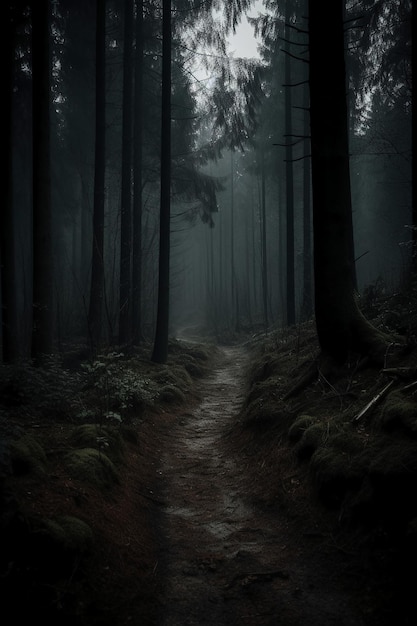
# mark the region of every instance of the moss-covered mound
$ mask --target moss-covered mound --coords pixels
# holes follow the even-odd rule
[[[412,437],[417,437],[417,404],[415,395],[408,395],[400,391],[393,391],[387,398],[384,406],[379,418],[379,422],[382,429],[392,432],[395,431],[403,431]]]
[[[65,460],[68,470],[68,472],[71,477],[86,483],[94,485],[100,489],[108,489],[119,482],[119,478],[117,470],[114,464],[107,455],[95,448],[81,448],[69,452],[66,456]]]
[[[30,473],[41,474],[45,473],[47,465],[47,457],[45,451],[40,443],[32,436],[28,434],[26,434],[12,443],[10,447],[10,460],[13,473],[19,475]]]
[[[253,357],[249,377],[249,390],[239,423],[249,438],[258,437],[259,463],[267,477],[277,475],[276,481],[266,481],[264,489],[270,493],[265,498],[273,499],[274,483],[276,494],[281,493],[280,464],[287,451],[292,455],[296,467],[300,467],[318,502],[336,512],[338,520],[375,529],[381,525],[386,529],[409,526],[417,515],[417,387],[415,377],[417,356],[414,349],[403,355],[404,367],[378,371],[355,355],[343,366],[321,362],[314,326],[307,323],[302,327],[275,332],[263,341],[252,343]]]
[[[209,344],[208,345],[202,344],[177,341],[171,341],[169,345],[169,364],[179,366],[186,371],[191,378],[200,378],[208,372],[211,364],[217,355],[217,350],[216,346]]]
[[[71,435],[71,442],[74,447],[81,448],[94,448],[104,453],[110,458],[115,461],[120,461],[123,457],[125,446],[121,428],[98,424],[84,424],[74,428]]]
[[[54,580],[60,576],[66,576],[71,573],[71,569],[77,561],[90,550],[93,544],[93,531],[85,522],[76,517],[65,515],[53,519],[43,518],[29,520],[28,552],[32,565]]]

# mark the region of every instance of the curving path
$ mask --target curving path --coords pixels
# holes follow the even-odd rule
[[[315,557],[318,549],[313,533],[299,536],[291,530],[291,519],[283,512],[259,510],[245,496],[246,468],[247,460],[237,458],[228,451],[225,437],[233,425],[242,402],[245,387],[244,376],[248,357],[243,347],[222,348],[222,359],[216,370],[202,382],[203,401],[191,412],[177,416],[162,438],[159,475],[164,504],[160,520],[161,549],[158,571],[165,581],[161,610],[161,625],[166,626],[236,625],[253,626],[311,626],[315,625],[360,626],[371,623],[363,621],[352,594],[344,590],[343,583],[333,568],[334,560],[321,556],[318,562]]]

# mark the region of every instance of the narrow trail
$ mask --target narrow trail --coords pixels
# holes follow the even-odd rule
[[[313,626],[317,625],[360,626],[368,622],[363,621],[353,595],[344,586],[345,579],[334,566],[334,557],[328,559],[322,552],[314,532],[297,534],[292,527],[289,515],[254,506],[244,493],[248,475],[244,470],[245,460],[230,454],[226,440],[243,400],[245,372],[248,356],[242,347],[222,348],[223,356],[216,370],[202,382],[203,399],[196,409],[177,418],[162,442],[159,474],[163,507],[160,519],[161,544],[158,571],[164,578],[164,595],[162,602],[160,623],[164,626],[230,625],[265,626]]]

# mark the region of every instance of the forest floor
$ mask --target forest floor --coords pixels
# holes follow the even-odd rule
[[[159,472],[163,502],[160,518],[161,540],[158,565],[165,581],[163,599],[160,609],[160,623],[171,626],[210,624],[215,625],[239,624],[248,626],[280,624],[288,626],[322,624],[363,625],[362,613],[376,608],[366,599],[368,585],[357,566],[352,568],[353,559],[347,558],[342,546],[336,544],[329,525],[317,511],[313,513],[307,494],[294,491],[294,507],[290,510],[278,501],[261,505],[257,491],[253,452],[250,447],[243,450],[234,442],[234,429],[245,396],[247,367],[249,355],[243,347],[222,348],[218,365],[201,386],[202,401],[192,410],[177,416],[159,438],[161,446],[161,460]],[[277,481],[299,486],[299,472],[290,464],[285,474],[277,477]]]
[[[3,624],[10,626],[29,619],[62,626],[182,625],[313,626],[404,626],[415,623],[416,611],[413,601],[416,582],[417,530],[417,417],[415,392],[416,362],[415,348],[402,357],[393,378],[374,366],[347,365],[330,379],[322,375],[287,398],[286,393],[317,357],[317,342],[312,322],[223,346],[185,341],[172,342],[167,365],[151,364],[145,353],[110,353],[85,366],[74,355],[40,370],[26,364],[2,368],[0,417],[2,480],[0,585]],[[407,325],[409,337],[415,332],[415,305],[406,307],[403,299],[379,305],[374,319],[381,327],[388,316]],[[385,388],[388,379],[393,386],[358,419],[362,410]]]

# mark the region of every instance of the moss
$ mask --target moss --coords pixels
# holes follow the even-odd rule
[[[319,446],[323,444],[328,434],[328,427],[327,423],[321,422],[317,422],[306,428],[295,448],[297,456],[300,460],[304,460],[308,459],[312,456]]]
[[[174,385],[165,385],[161,390],[159,396],[161,401],[170,404],[183,404],[185,401],[185,396],[183,392]]]
[[[288,434],[289,441],[294,444],[298,442],[302,437],[305,431],[311,426],[316,423],[317,419],[315,417],[305,414],[301,414],[303,415],[299,415],[289,429]]]
[[[372,525],[383,524],[391,528],[399,528],[417,516],[417,502],[415,498],[417,487],[417,443],[413,441],[384,439],[380,438],[378,445],[373,448],[364,450],[360,460],[368,466],[366,478],[352,504],[355,518],[361,522]]]
[[[417,488],[417,443],[412,441],[400,440],[382,448],[369,465],[369,474],[374,483],[378,482],[387,485],[392,482],[413,483]],[[414,494],[410,494],[414,499]]]
[[[80,554],[88,552],[92,545],[93,541],[93,532],[90,526],[86,522],[76,517],[67,515],[65,516],[61,516],[56,520],[64,532],[64,543],[66,548],[72,552]]]
[[[209,353],[206,349],[201,346],[197,346],[190,348],[189,353],[194,359],[199,360],[205,362],[209,360]]]
[[[43,448],[34,438],[29,435],[24,435],[24,436],[10,445],[10,457],[12,469],[16,475],[20,475],[28,473],[42,474],[46,472],[47,459],[46,454]]]
[[[58,517],[54,519],[44,518],[38,521],[34,531],[36,533],[48,536],[50,542],[58,549],[75,554],[81,554],[86,552],[90,549],[93,539],[93,532],[89,525],[77,517],[67,515]]]
[[[279,369],[279,360],[276,355],[271,354],[267,354],[260,359],[255,361],[251,369],[250,378],[253,383],[258,382],[262,382],[268,379],[276,373]]]
[[[183,357],[189,357],[196,361],[203,363],[207,363],[216,352],[216,348],[214,345],[192,344],[175,340],[171,340],[169,344],[169,351],[170,357],[177,362],[182,362]]]
[[[82,448],[95,448],[106,453],[106,455],[118,461],[123,457],[124,449],[124,442],[120,430],[110,426],[95,424],[84,424],[75,428],[72,433],[71,441],[74,446]]]
[[[333,508],[341,505],[348,491],[359,489],[366,472],[366,467],[361,461],[358,455],[351,455],[347,452],[332,445],[319,447],[311,457],[310,466],[319,498],[325,504]]]
[[[77,517],[69,516],[61,516],[54,519],[46,518],[35,518],[28,521],[31,528],[27,543],[27,551],[26,556],[30,565],[42,574],[48,580],[54,581],[62,576],[66,576],[72,573],[75,563],[79,562],[80,557],[88,553],[93,543],[93,532],[89,525]]]
[[[72,477],[89,483],[101,488],[109,488],[114,484],[119,482],[118,473],[113,463],[108,456],[96,449],[90,448],[83,448],[79,450],[74,450],[67,455],[66,460],[69,472],[71,473]]]
[[[267,401],[279,401],[279,396],[278,391],[280,379],[278,378],[268,378],[267,380],[255,382],[252,386],[249,392],[247,399],[248,404],[259,398],[269,399]]]
[[[417,407],[416,402],[406,397],[400,392],[392,392],[387,398],[383,409],[381,413],[379,422],[382,428],[389,431],[398,430],[404,430],[409,434],[413,436],[417,436]]]
[[[163,385],[172,385],[180,389],[184,392],[188,390],[192,385],[192,379],[190,375],[185,368],[186,367],[175,365],[177,366],[168,367],[161,372],[156,378],[155,380],[158,384]]]
[[[279,434],[279,432],[286,432],[288,427],[288,423],[291,417],[284,404],[277,399],[272,399],[267,395],[256,398],[251,402],[244,412],[243,422],[245,427],[260,433],[274,429],[274,433]]]
[[[184,367],[188,374],[193,378],[200,378],[204,375],[205,371],[203,367],[199,364],[195,358],[188,354],[183,354],[178,357],[177,362]]]

